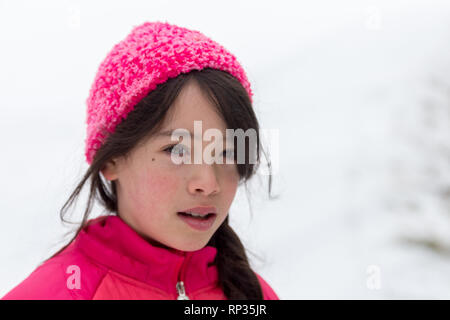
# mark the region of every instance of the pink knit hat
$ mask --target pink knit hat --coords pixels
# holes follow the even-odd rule
[[[186,73],[195,69],[199,70],[208,67],[228,72],[239,80],[248,93],[250,99],[252,102],[252,92],[245,72],[235,57],[222,46],[199,32],[163,22],[146,22],[141,25],[134,27],[130,34],[123,40],[114,46],[100,65],[86,102],[87,106],[87,131],[85,155],[87,162],[91,164],[96,152],[105,141],[108,135],[114,132],[115,128],[133,109],[135,105],[159,84],[182,73]]]

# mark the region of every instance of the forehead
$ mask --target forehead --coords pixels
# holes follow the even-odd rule
[[[202,92],[200,88],[194,80],[185,85],[169,110],[163,123],[160,129],[153,135],[155,139],[166,138],[171,136],[174,130],[179,129],[186,129],[190,132],[192,137],[194,137],[194,125],[197,125],[197,130],[201,129],[202,133],[209,129],[217,129],[225,136],[227,126],[225,122],[216,107],[206,94]]]

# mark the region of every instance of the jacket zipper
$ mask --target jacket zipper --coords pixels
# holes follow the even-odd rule
[[[184,282],[182,281],[178,281],[176,285],[176,287],[178,294],[177,300],[190,300],[188,296],[186,295],[184,286]]]
[[[178,295],[177,300],[190,300],[190,299],[186,293],[183,279],[184,279],[185,268],[190,257],[190,254],[187,253],[179,272],[177,276],[178,277],[177,279],[176,288]]]

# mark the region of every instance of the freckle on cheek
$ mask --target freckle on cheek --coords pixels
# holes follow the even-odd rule
[[[152,158],[152,161],[156,160],[154,159],[156,158]]]

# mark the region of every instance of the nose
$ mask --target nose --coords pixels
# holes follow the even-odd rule
[[[215,195],[220,192],[220,187],[217,178],[216,171],[214,165],[208,164],[202,163],[204,164],[196,164],[191,166],[196,167],[194,174],[189,181],[188,185],[188,189],[190,193],[194,195],[201,194],[205,196]]]

